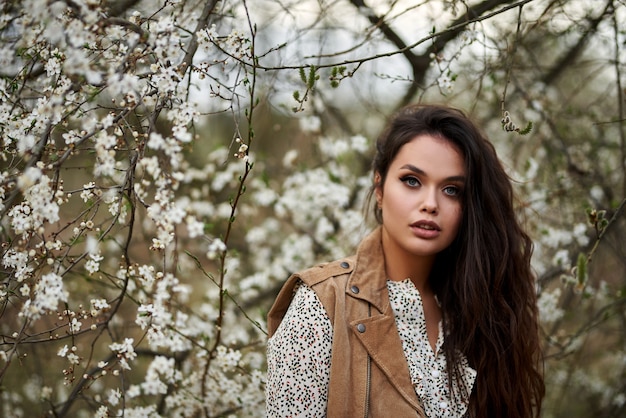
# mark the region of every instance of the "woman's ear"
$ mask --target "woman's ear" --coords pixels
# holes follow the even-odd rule
[[[374,175],[374,186],[376,199],[378,208],[381,208],[382,206],[383,189],[382,178],[381,176],[377,171]]]

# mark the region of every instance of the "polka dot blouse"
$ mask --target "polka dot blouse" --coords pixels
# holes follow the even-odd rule
[[[326,416],[327,392],[330,376],[330,365],[332,341],[332,325],[321,303],[313,290],[301,283],[297,287],[291,304],[277,331],[268,341],[267,355],[268,369],[266,389],[267,417],[322,417]],[[428,417],[463,417],[467,410],[467,404],[453,401],[449,390],[445,356],[441,348],[444,340],[441,323],[434,351],[429,343],[420,294],[411,281],[407,279],[403,281],[387,281],[389,296],[413,385]],[[461,370],[463,382],[468,388],[472,387],[477,373],[468,366],[466,359],[462,358]]]

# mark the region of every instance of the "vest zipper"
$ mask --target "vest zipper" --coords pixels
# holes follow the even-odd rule
[[[371,370],[371,358],[368,353],[367,364],[367,375],[366,392],[366,396],[365,413],[364,418],[367,418],[369,413],[370,390]]]
[[[369,412],[370,393],[371,379],[371,358],[368,352],[367,359],[367,371],[366,390],[366,394],[365,411],[364,418],[368,418]],[[368,303],[368,317],[371,317],[371,304]]]

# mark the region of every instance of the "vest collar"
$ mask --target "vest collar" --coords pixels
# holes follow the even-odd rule
[[[350,296],[365,300],[371,304],[380,312],[385,312],[390,308],[386,280],[387,282],[384,257],[382,246],[382,227],[379,226],[367,236],[363,240],[357,250],[355,266],[348,281],[348,285],[346,291]]]

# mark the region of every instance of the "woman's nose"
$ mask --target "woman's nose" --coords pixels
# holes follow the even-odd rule
[[[436,191],[432,190],[426,193],[423,200],[421,203],[420,211],[432,214],[436,214],[438,210],[438,204],[436,195]]]

